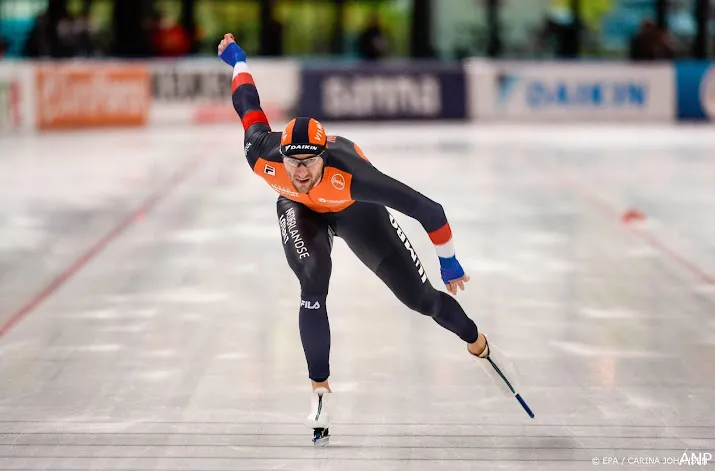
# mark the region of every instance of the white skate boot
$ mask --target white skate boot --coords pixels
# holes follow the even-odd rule
[[[313,393],[311,399],[311,411],[304,422],[306,426],[313,429],[313,443],[317,446],[326,446],[329,440],[329,427],[332,420],[332,394],[326,388],[317,388]]]

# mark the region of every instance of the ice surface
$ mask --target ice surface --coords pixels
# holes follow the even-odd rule
[[[715,131],[705,127],[599,126],[508,127],[443,124],[374,126],[329,125],[327,130],[356,140],[376,166],[443,204],[450,220],[459,257],[472,280],[456,299],[518,368],[522,393],[537,416],[532,421],[515,401],[500,395],[456,337],[405,307],[337,240],[328,306],[333,337],[331,364],[337,410],[330,447],[315,450],[301,421],[309,406],[307,375],[297,325],[298,285],[283,256],[275,210],[275,194],[245,165],[241,130],[214,127],[57,134],[3,138],[0,144],[0,326],[18,319],[0,338],[0,469],[85,470],[383,470],[592,469],[593,457],[681,457],[684,451],[715,453],[715,217]],[[428,238],[417,222],[398,216],[435,285],[439,282],[437,259]],[[646,220],[624,224],[619,216],[629,208],[644,212]]]

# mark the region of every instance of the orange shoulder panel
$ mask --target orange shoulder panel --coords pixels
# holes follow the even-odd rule
[[[362,158],[367,161],[369,161],[369,160],[365,155],[360,147],[356,144],[354,144],[354,148],[357,154]]]

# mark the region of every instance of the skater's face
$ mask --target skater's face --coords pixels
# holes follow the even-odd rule
[[[319,183],[322,177],[324,162],[323,157],[307,154],[300,154],[289,157],[284,157],[284,167],[295,189],[300,193],[306,194]]]

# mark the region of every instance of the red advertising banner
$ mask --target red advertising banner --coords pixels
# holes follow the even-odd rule
[[[146,66],[138,64],[117,64],[109,65],[97,63],[78,65],[70,64],[42,65],[37,70],[36,116],[38,129],[42,130],[112,126],[141,126],[146,124],[149,115],[150,99],[150,74]]]

